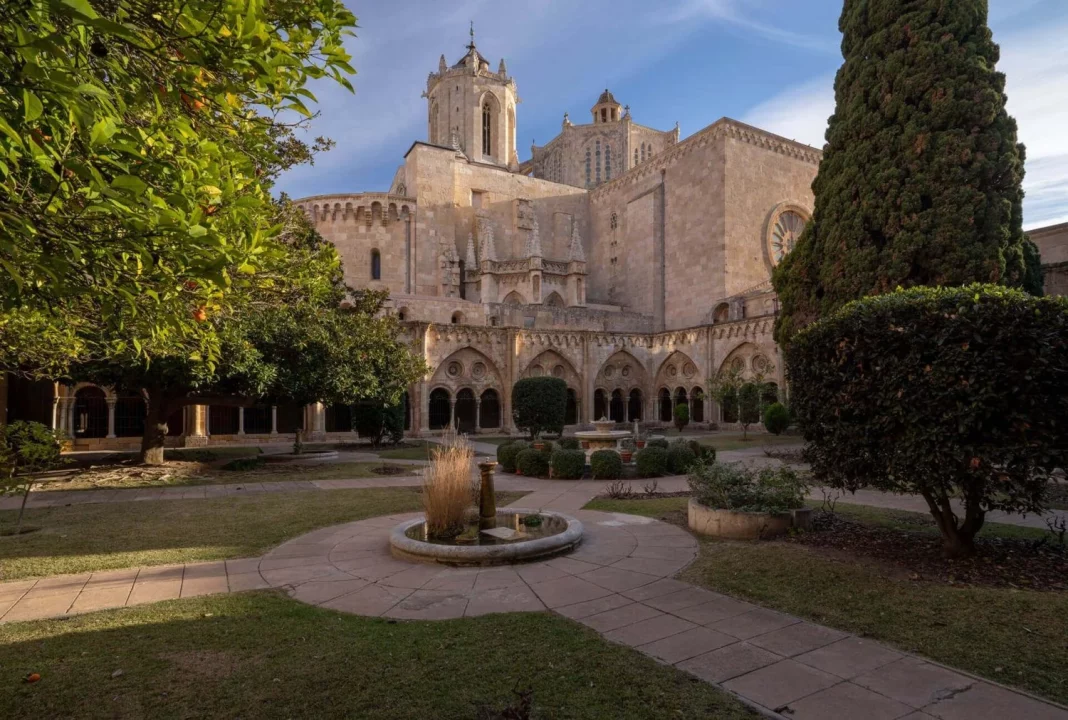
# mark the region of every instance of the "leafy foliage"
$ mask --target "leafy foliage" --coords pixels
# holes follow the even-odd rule
[[[373,401],[363,401],[354,405],[352,417],[353,427],[360,436],[369,439],[374,447],[379,447],[384,439],[388,439],[391,444],[396,445],[403,437],[405,408],[400,402],[391,404]]]
[[[689,406],[684,403],[679,403],[674,407],[673,414],[673,421],[676,428],[680,433],[690,422]]]
[[[574,437],[562,437],[557,442],[558,447],[569,450],[580,450],[580,441]]]
[[[562,447],[551,453],[552,477],[562,479],[581,479],[585,471],[586,459],[585,452],[575,449],[566,449]]]
[[[539,450],[532,448],[528,448],[520,451],[516,457],[516,468],[522,475],[530,477],[548,477],[550,466],[550,453],[544,450]]]
[[[769,405],[764,409],[763,418],[763,423],[766,431],[775,435],[780,435],[787,430],[791,422],[790,412],[785,406],[777,402]]]
[[[64,343],[41,359],[33,335],[12,332],[10,319],[0,323],[1,364],[54,371],[54,361],[72,356],[102,358],[117,354],[153,355],[183,349],[214,359],[219,352],[214,336],[201,328],[204,319],[231,310],[231,296],[284,251],[269,192],[270,181],[285,168],[308,160],[326,141],[311,148],[293,135],[314,97],[305,87],[311,79],[330,78],[348,88],[349,60],[342,44],[356,20],[339,0],[232,0],[223,4],[212,0],[66,0],[25,0],[3,4],[0,15],[0,221],[0,315],[27,313]]]
[[[792,407],[808,444],[803,454],[818,481],[851,491],[864,487],[923,496],[940,528],[948,555],[970,554],[974,549],[973,539],[990,510],[1036,513],[1043,508],[1043,495],[1054,469],[1068,464],[1068,298],[1037,298],[998,286],[974,285],[961,288],[916,288],[858,301],[801,332],[787,350],[787,365],[793,388]],[[964,518],[958,518],[951,499],[964,503]]]
[[[785,345],[799,328],[855,299],[901,287],[952,285],[980,282],[1019,286],[1040,294],[1042,285],[1035,286],[1037,254],[1022,232],[1024,149],[1018,142],[1016,121],[1006,113],[1005,76],[994,69],[1000,55],[987,24],[987,0],[900,2],[896,0],[846,0],[839,24],[844,60],[835,81],[836,109],[829,122],[822,162],[814,182],[815,212],[795,247],[775,270],[773,280],[783,308],[776,324],[776,340]]]
[[[646,448],[652,448],[657,447],[662,448],[666,450],[669,446],[669,443],[667,439],[662,437],[648,440],[646,444]]]
[[[743,427],[743,438],[747,437],[748,426],[761,420],[761,396],[764,384],[750,381],[742,384],[737,390],[738,408],[738,421]]]
[[[497,449],[497,459],[502,471],[512,473],[516,472],[516,459],[519,453],[523,450],[528,449],[529,445],[521,441],[515,440],[500,444]]]
[[[545,377],[522,378],[513,385],[512,403],[514,420],[517,427],[527,432],[535,441],[544,432],[562,432],[566,415],[567,403],[567,387],[565,381],[559,378]]]
[[[637,451],[634,459],[637,473],[639,477],[647,478],[652,477],[659,477],[667,474],[668,462],[668,449],[650,445]]]
[[[5,459],[2,464],[7,470],[5,477],[21,475],[53,469],[60,464],[61,444],[57,432],[38,422],[16,421],[0,427],[0,437],[3,443],[2,453]]]
[[[717,454],[715,447],[708,445],[703,445],[696,440],[686,440],[686,444],[694,454],[695,458],[700,459],[706,462],[714,462]]]
[[[696,501],[710,508],[740,512],[779,513],[803,507],[806,488],[799,475],[788,466],[755,470],[743,466],[715,462],[710,464],[699,461],[692,465],[688,481]]]
[[[698,457],[687,442],[673,444],[667,451],[667,466],[669,473],[677,475],[686,473]]]
[[[623,472],[622,457],[614,450],[602,449],[593,452],[590,458],[590,462],[592,477],[597,480],[604,479],[609,479],[614,480],[620,478]]]

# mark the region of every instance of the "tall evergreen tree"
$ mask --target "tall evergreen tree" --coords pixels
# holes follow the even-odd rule
[[[782,306],[775,337],[781,342],[813,320],[857,298],[917,285],[959,285],[978,281],[1020,287],[1040,294],[1042,277],[1037,271],[1037,252],[1022,232],[1024,146],[1017,142],[1017,122],[1006,113],[1005,76],[994,69],[1000,55],[987,23],[987,0],[846,0],[840,22],[844,60],[835,80],[836,110],[829,122],[823,160],[813,186],[816,210],[794,250],[779,265],[772,278]]]

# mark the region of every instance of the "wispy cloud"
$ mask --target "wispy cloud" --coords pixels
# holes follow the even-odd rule
[[[810,36],[760,21],[754,17],[758,14],[765,16],[775,14],[767,11],[768,3],[762,0],[686,0],[676,8],[666,10],[658,9],[662,22],[670,24],[679,23],[688,23],[702,19],[718,21],[726,26],[750,34],[756,34],[771,40],[801,48],[822,52],[835,52],[836,44],[824,37]]]
[[[835,103],[833,86],[834,75],[821,77],[785,91],[752,108],[742,117],[742,121],[790,139],[820,148],[824,145],[824,139],[829,117],[834,113]]]

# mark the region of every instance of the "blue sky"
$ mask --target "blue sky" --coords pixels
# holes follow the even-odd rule
[[[321,113],[312,123],[309,134],[334,138],[338,147],[317,159],[314,166],[294,169],[281,179],[278,188],[296,197],[316,194],[386,190],[411,141],[426,139],[425,100],[419,97],[442,52],[451,65],[464,54],[469,19],[475,22],[477,46],[494,67],[503,55],[521,96],[517,119],[520,159],[529,158],[531,141],[543,145],[558,133],[565,110],[575,122],[588,122],[588,111],[606,85],[630,109],[636,122],[667,130],[679,121],[683,139],[726,115],[819,147],[828,117],[833,111],[833,76],[841,62],[837,24],[841,3],[837,0],[575,0],[507,2],[484,0],[397,0],[363,5],[348,1],[361,26],[348,45],[357,71],[354,95],[323,81],[314,85]],[[1009,110],[1019,122],[1021,138],[1028,148],[1025,228],[1068,221],[1068,3],[1063,0],[990,0],[990,24],[1003,51],[999,67],[1008,77]]]

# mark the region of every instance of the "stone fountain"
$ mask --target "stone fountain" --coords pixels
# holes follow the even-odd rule
[[[632,436],[632,432],[625,430],[614,430],[615,421],[602,417],[602,419],[593,422],[595,430],[591,431],[577,431],[574,436],[586,445],[586,451],[587,463],[595,451],[605,449],[619,451],[619,442]]]

